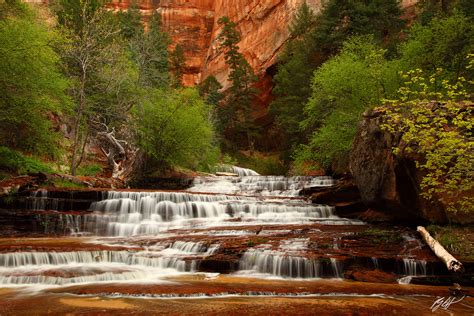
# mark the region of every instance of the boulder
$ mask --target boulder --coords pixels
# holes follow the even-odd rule
[[[416,168],[416,161],[423,158],[414,154],[410,156],[394,156],[392,149],[400,145],[400,137],[381,130],[380,125],[382,121],[382,112],[370,111],[364,113],[355,138],[350,156],[350,171],[359,190],[362,202],[368,207],[387,213],[397,220],[403,220],[415,225],[419,223],[428,222],[443,224],[451,221],[465,223],[474,221],[473,217],[450,214],[446,211],[446,205],[436,201],[429,201],[421,197],[422,192],[420,185],[423,175],[421,171]]]

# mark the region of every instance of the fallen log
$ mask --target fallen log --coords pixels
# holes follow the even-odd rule
[[[458,272],[463,272],[464,270],[462,263],[452,256],[437,240],[433,238],[427,230],[421,226],[417,226],[417,230],[421,235],[426,243],[440,260],[444,262],[446,266],[449,271]]]

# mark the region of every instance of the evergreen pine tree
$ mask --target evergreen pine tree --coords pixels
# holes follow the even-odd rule
[[[224,50],[225,54],[225,60],[230,69],[229,80],[231,84],[225,104],[220,109],[219,114],[220,126],[229,140],[235,144],[238,140],[239,136],[245,136],[248,148],[252,148],[255,136],[259,132],[252,117],[252,102],[256,95],[257,91],[254,85],[258,79],[253,70],[243,55],[239,51],[239,44],[241,37],[235,25],[226,15],[217,21],[223,28],[218,37],[220,48]]]
[[[180,87],[182,84],[184,72],[184,69],[186,65],[185,63],[185,59],[183,47],[179,44],[177,44],[174,49],[170,54],[170,70],[173,76],[172,85],[172,86],[176,87]]]

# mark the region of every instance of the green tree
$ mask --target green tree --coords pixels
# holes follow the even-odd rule
[[[224,106],[220,107],[219,115],[220,125],[220,129],[225,130],[224,135],[235,144],[239,136],[243,135],[247,142],[247,147],[252,148],[257,129],[252,117],[252,102],[257,94],[257,90],[254,86],[258,78],[254,73],[252,68],[243,55],[239,52],[239,48],[238,44],[241,40],[241,36],[236,27],[236,24],[230,20],[226,15],[218,20],[218,24],[222,26],[222,30],[218,37],[220,48],[224,50],[224,55],[226,63],[230,69],[229,80],[231,84]]]
[[[215,77],[211,75],[206,78],[198,87],[200,95],[205,99],[208,104],[218,107],[220,103],[222,100],[224,96],[223,95],[220,91],[223,87]]]
[[[402,74],[404,85],[399,89],[397,97],[387,102],[381,110],[385,111],[385,121],[382,128],[401,137],[400,146],[393,148],[395,155],[414,157],[418,168],[422,171],[423,177],[421,182],[422,196],[430,200],[440,200],[451,211],[474,211],[474,200],[472,196],[474,171],[474,121],[472,103],[473,82],[460,77],[455,82],[444,79],[443,71],[440,67],[436,72],[430,75],[426,74],[420,69],[412,70]],[[474,69],[474,54],[470,54],[470,62],[467,69]]]
[[[474,5],[472,1],[468,0],[421,0],[416,4],[421,12],[418,19],[422,25],[426,25],[434,18],[444,18],[450,16],[454,11],[462,12],[466,16],[470,17],[470,18],[474,17]]]
[[[400,60],[402,69],[407,70],[419,68],[430,74],[435,73],[437,68],[441,68],[445,69],[445,74],[453,80],[461,76],[472,79],[469,74],[470,70],[466,68],[467,62],[466,55],[474,50],[474,28],[472,20],[459,13],[456,13],[451,16],[444,18],[434,18],[426,26],[418,25],[413,26],[408,35],[407,41],[400,46]]]
[[[139,32],[131,39],[132,54],[135,61],[138,64],[140,76],[140,84],[145,87],[156,88],[161,88],[169,86],[169,61],[168,46],[170,43],[170,38],[168,34],[162,31],[162,26],[161,17],[155,10],[148,24],[148,28],[147,32]]]
[[[217,162],[218,154],[217,148],[214,144],[214,133],[210,117],[211,108],[200,97],[197,90],[189,88],[175,91],[159,90],[150,90],[142,104],[135,107],[133,111],[137,130],[139,135],[138,142],[141,149],[151,158],[153,166],[161,170],[172,167],[181,166],[196,169],[205,169]]]
[[[172,86],[177,87],[183,86],[182,85],[183,77],[186,64],[185,63],[186,61],[183,48],[180,44],[177,44],[174,49],[170,54],[170,70],[172,74],[173,78],[172,82]]]
[[[322,12],[318,17],[317,24],[314,34],[315,38],[315,44],[318,48],[323,59],[333,55],[338,52],[345,40],[350,36],[359,35],[372,34],[378,42],[390,45],[393,40],[397,38],[400,31],[405,24],[401,17],[403,13],[398,0],[392,0],[330,0],[324,6]]]
[[[77,169],[84,157],[86,145],[90,137],[96,133],[96,122],[102,119],[106,105],[99,103],[104,100],[100,79],[101,71],[120,60],[122,51],[119,47],[120,29],[116,16],[104,7],[102,1],[92,0],[83,0],[79,1],[69,0],[61,0],[56,10],[60,29],[67,36],[68,40],[62,51],[64,61],[66,65],[66,72],[73,82],[71,94],[75,102],[74,114],[72,118],[72,132],[73,136],[71,150],[71,174],[75,175]]]
[[[385,61],[386,50],[379,48],[370,36],[353,37],[345,43],[341,52],[321,66],[314,74],[312,86],[312,94],[305,108],[306,118],[301,126],[306,130],[312,131],[309,144],[300,148],[296,152],[295,158],[298,165],[302,165],[308,161],[314,161],[321,167],[334,172],[342,172],[347,168],[348,156],[357,128],[360,115],[367,109],[379,104],[380,100],[394,94],[398,86],[397,72]]]
[[[129,40],[133,39],[135,37],[143,36],[144,31],[144,27],[140,10],[138,5],[135,0],[131,4],[126,11],[121,11],[117,12],[117,16],[119,20],[120,25],[121,33],[123,37]]]
[[[53,129],[51,122],[56,115],[67,112],[70,101],[67,95],[68,82],[60,71],[60,58],[52,48],[53,44],[61,41],[59,35],[48,28],[27,6],[19,1],[7,1],[0,4],[1,17],[0,22],[0,145],[5,145],[9,147],[38,154],[47,154],[54,157],[60,147],[58,134]]]
[[[307,142],[311,130],[300,130],[300,123],[304,118],[304,107],[311,94],[311,79],[315,70],[329,58],[339,52],[343,44],[349,37],[357,35],[372,35],[375,41],[386,47],[392,48],[404,23],[400,18],[402,13],[397,0],[358,1],[329,0],[324,5],[321,13],[316,16],[306,2],[302,4],[290,25],[290,40],[279,60],[277,73],[274,77],[275,86],[272,93],[277,97],[271,104],[271,110],[285,140],[282,145],[285,160],[289,160],[289,155],[298,144]]]
[[[118,17],[120,25],[121,33],[127,44],[131,53],[131,57],[138,66],[141,86],[149,88],[164,88],[169,86],[170,80],[169,74],[171,57],[169,56],[168,47],[171,42],[169,35],[162,30],[161,16],[155,11],[147,23],[147,30],[145,30],[145,25],[138,6],[135,2],[124,12],[118,13]]]
[[[303,108],[311,94],[311,90],[310,83],[314,70],[317,66],[318,62],[315,58],[316,47],[314,44],[312,33],[314,29],[316,21],[316,15],[305,1],[299,9],[289,27],[291,41],[285,47],[283,54],[279,58],[278,72],[273,79],[275,86],[272,92],[277,98],[270,104],[270,112],[275,116],[275,120],[281,131],[284,135],[284,143],[281,147],[285,152],[286,159],[289,159],[289,154],[293,149],[294,146],[306,141],[306,133],[302,132],[300,128],[300,123],[304,118]]]

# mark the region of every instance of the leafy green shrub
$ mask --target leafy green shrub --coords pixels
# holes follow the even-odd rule
[[[443,18],[434,18],[427,26],[414,25],[408,34],[408,40],[400,46],[400,61],[403,68],[402,69],[406,71],[419,68],[429,74],[435,73],[437,68],[443,68],[450,77],[450,79],[454,79],[460,76],[469,77],[468,73],[472,72],[467,69],[467,54],[473,51],[474,47],[474,27],[472,20],[457,12],[451,16]]]
[[[0,169],[7,170],[14,173],[21,175],[22,174],[42,172],[48,173],[52,173],[53,169],[45,163],[34,157],[25,156],[21,153],[17,151],[12,150],[6,147],[0,146]]]
[[[154,90],[149,93],[146,100],[141,104],[133,109],[138,135],[138,143],[157,168],[162,169],[179,166],[197,170],[205,170],[218,162],[220,154],[216,144],[212,122],[210,121],[211,109],[200,97],[196,89],[187,89],[166,91],[162,90]]]

